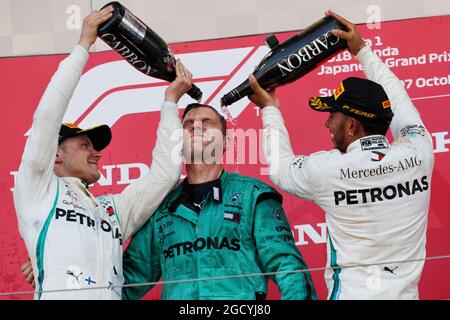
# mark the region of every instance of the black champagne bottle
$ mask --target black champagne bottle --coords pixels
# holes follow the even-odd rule
[[[171,82],[175,80],[176,76],[175,66],[176,62],[175,58],[171,50],[163,39],[144,23],[126,8],[118,2],[114,1],[107,4],[102,8],[112,5],[114,9],[113,15],[110,19],[99,26],[98,32],[98,36],[135,68],[145,74],[160,79]],[[191,89],[187,94],[197,101],[201,100],[202,94],[201,90],[193,84]]]
[[[265,56],[255,69],[253,73],[261,86],[265,89],[273,88],[282,85],[290,83],[298,79],[338,52],[346,48],[346,41],[338,38],[330,32],[334,29],[348,30],[341,23],[331,16],[326,16],[301,32],[280,44],[275,36],[271,35],[266,38],[266,44],[270,47],[271,51]],[[221,98],[221,102],[222,106],[228,106],[244,97],[253,94],[248,79]]]

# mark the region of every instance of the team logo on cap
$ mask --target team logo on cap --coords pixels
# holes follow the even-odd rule
[[[336,101],[343,93],[344,93],[345,89],[343,85],[343,82],[341,82],[334,92],[333,94]]]
[[[382,105],[384,109],[392,107],[391,106],[391,104],[389,100],[385,100],[387,101],[384,101],[383,100]]]

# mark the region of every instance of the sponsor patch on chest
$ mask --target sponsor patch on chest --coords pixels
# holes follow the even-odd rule
[[[385,149],[389,147],[388,143],[385,137],[381,136],[376,136],[378,137],[372,137],[364,138],[360,139],[361,149],[364,151],[368,150],[372,150]]]
[[[224,211],[224,220],[225,220],[240,224],[241,218],[241,214],[237,212],[229,211]]]

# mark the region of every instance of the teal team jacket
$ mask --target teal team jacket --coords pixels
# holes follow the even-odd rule
[[[265,183],[253,178],[223,171],[218,189],[210,193],[199,215],[182,204],[177,205],[183,190],[182,183],[168,195],[150,219],[133,237],[124,254],[123,262],[125,283],[128,284],[158,281],[162,277],[162,281],[177,280],[215,278],[272,272],[300,270],[307,268],[302,256],[295,244],[291,230],[281,205],[282,196]],[[233,299],[252,300],[259,294],[267,295],[267,278],[272,278],[277,284],[283,299],[316,299],[316,294],[309,272],[280,273],[266,277],[260,276],[236,277],[223,279],[163,284],[162,299],[190,300],[213,299],[229,300]],[[138,299],[146,294],[153,286],[125,287],[123,291],[123,299]]]

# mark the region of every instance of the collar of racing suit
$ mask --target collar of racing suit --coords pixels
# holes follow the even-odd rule
[[[87,185],[80,179],[75,177],[60,177],[63,181],[67,183],[73,188],[78,191],[83,193],[83,195],[87,197],[91,202],[94,207],[98,206],[97,202],[94,196],[89,190]]]
[[[201,184],[204,185],[208,185],[208,188],[210,188],[210,192],[212,196],[213,201],[218,202],[222,202],[222,193],[221,188],[223,181],[227,178],[228,174],[224,169],[218,179]],[[181,192],[177,198],[172,202],[169,208],[169,212],[175,212],[178,206],[184,202],[188,200],[188,198],[192,196],[189,191],[191,185],[189,184],[187,176],[182,183],[182,187]]]

